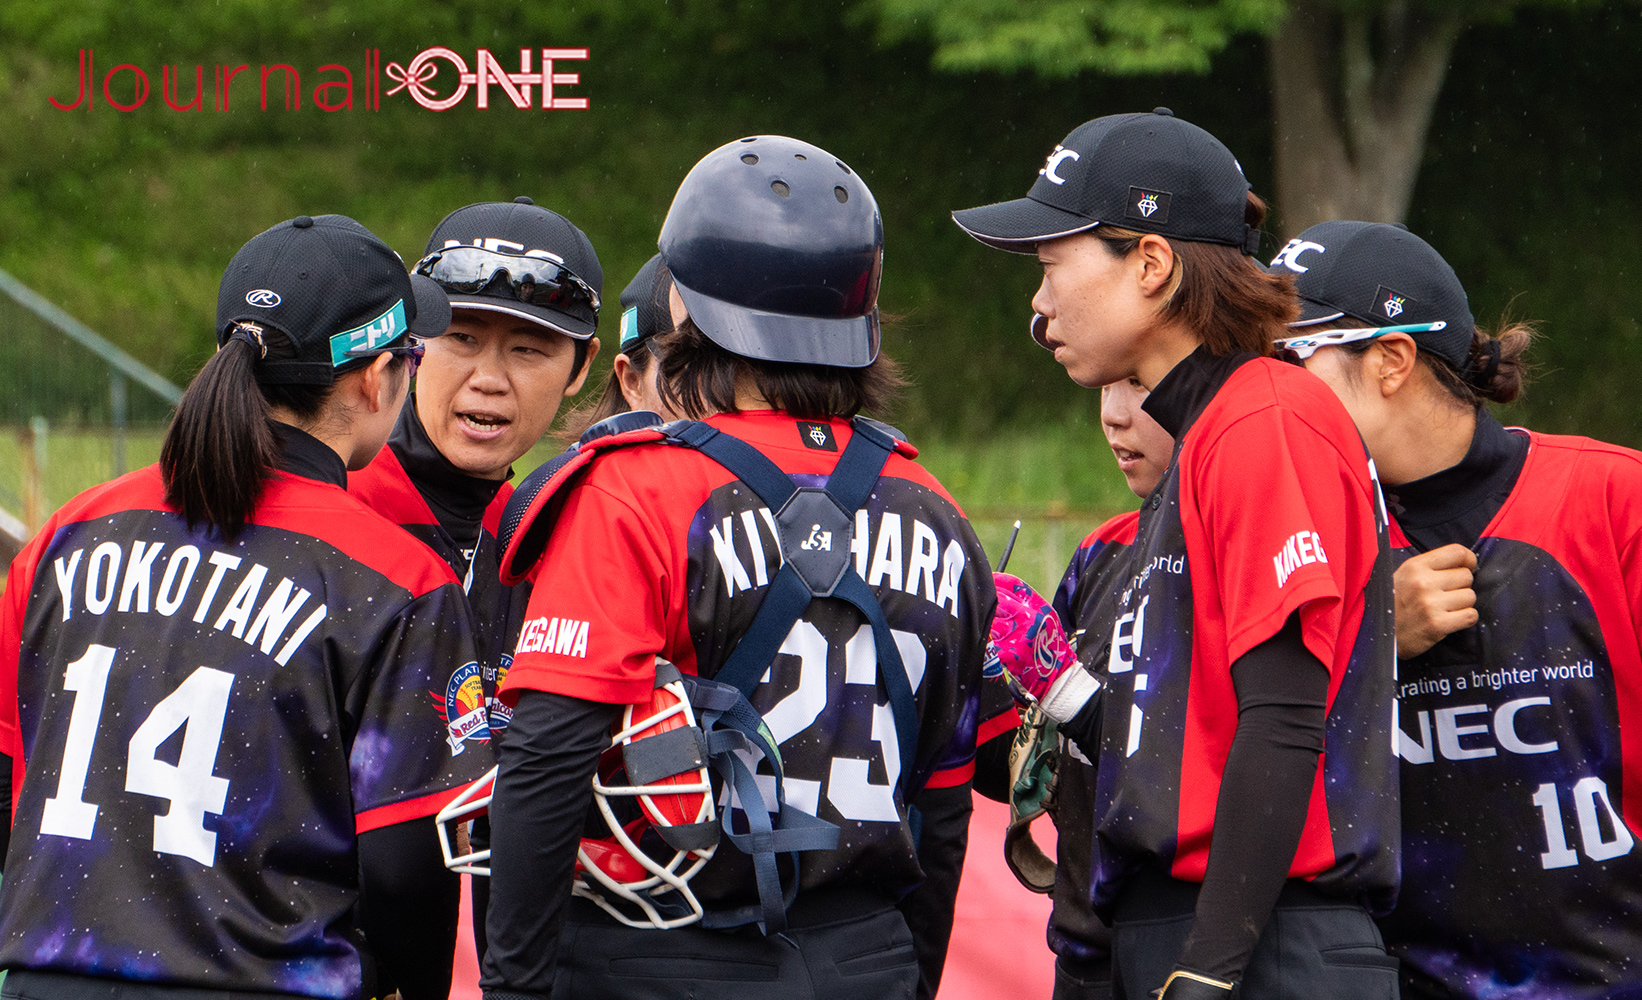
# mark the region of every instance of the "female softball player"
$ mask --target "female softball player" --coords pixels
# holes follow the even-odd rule
[[[718,149],[697,164],[680,187],[660,236],[660,249],[686,313],[673,331],[656,336],[661,397],[692,421],[606,436],[581,447],[569,462],[519,491],[503,572],[534,575],[530,615],[501,697],[516,704],[493,793],[492,890],[483,983],[487,996],[909,997],[920,978],[916,946],[896,903],[921,881],[920,842],[907,806],[924,788],[973,757],[978,681],[995,598],[985,555],[952,498],[912,460],[915,450],[856,413],[885,407],[901,381],[879,347],[878,292],[883,226],[872,194],[856,172],[821,148],[779,136],[755,136]],[[710,765],[730,784],[720,797],[697,784],[658,799],[656,794]],[[652,796],[630,823],[617,814],[622,788]],[[702,735],[691,736],[673,690],[687,690]],[[640,713],[668,704],[670,732],[657,735]],[[590,839],[583,826],[591,811],[613,839]],[[604,756],[619,721],[620,757]],[[686,801],[690,823],[667,820]]]
[[[967,847],[967,832],[972,809],[970,781],[975,764],[954,761],[931,780],[915,799],[910,810],[918,834],[918,859],[924,875],[923,883],[899,901],[899,907],[911,930],[920,965],[918,1000],[934,998],[941,979],[954,919],[957,892]],[[657,383],[660,366],[654,363],[653,338],[671,330],[688,315],[660,254],[648,260],[622,294],[621,350],[602,395],[587,411],[571,414],[570,428],[579,436],[599,421],[629,410],[650,410],[668,421],[685,416],[666,401]],[[1019,718],[1007,693],[984,687],[976,731],[978,743],[996,737],[1006,743]]]
[[[1382,925],[1393,953],[1402,959],[1406,995],[1437,998],[1550,997],[1590,1000],[1638,996],[1642,962],[1642,698],[1642,454],[1585,438],[1504,429],[1482,403],[1512,401],[1522,389],[1529,328],[1511,323],[1496,335],[1475,327],[1463,286],[1434,248],[1399,226],[1333,221],[1302,232],[1273,262],[1272,270],[1294,274],[1303,305],[1300,321],[1279,346],[1326,382],[1350,411],[1380,471],[1393,512],[1400,666],[1398,751],[1403,797],[1403,889],[1396,909]]]
[[[374,995],[373,955],[408,1000],[448,994],[457,884],[443,868],[430,818],[453,791],[489,764],[453,713],[447,722],[429,701],[430,689],[463,711],[483,706],[471,618],[451,568],[344,491],[348,469],[366,466],[389,435],[420,351],[410,336],[442,334],[451,314],[442,290],[407,273],[394,252],[351,218],[324,216],[286,221],[251,240],[233,258],[219,288],[216,353],[191,384],[166,435],[159,463],[84,493],[61,508],[13,563],[0,618],[0,733],[15,805],[0,906],[0,952],[5,996],[159,997],[281,995],[345,998]]]
[[[654,363],[653,339],[659,334],[670,332],[685,314],[683,305],[673,292],[670,272],[658,253],[645,263],[620,295],[621,314],[618,351],[612,363],[612,370],[599,397],[590,404],[567,415],[566,437],[576,440],[590,427],[619,413],[646,410],[657,413],[667,420],[680,418],[683,414],[673,412],[662,397],[657,385],[659,366]]]
[[[1371,465],[1348,415],[1321,383],[1266,356],[1296,311],[1291,284],[1253,263],[1263,211],[1231,154],[1213,136],[1160,110],[1086,122],[1053,149],[1026,199],[954,213],[958,225],[989,246],[1037,256],[1044,272],[1031,331],[1080,385],[1098,386],[1133,377],[1151,390],[1144,407],[1179,444],[1175,460],[1139,514],[1132,569],[1109,622],[1077,623],[1110,634],[1106,683],[1045,650],[1048,669],[1026,671],[1027,689],[1097,763],[1091,886],[1096,910],[1114,920],[1113,996],[1225,997],[1240,983],[1250,997],[1394,997],[1396,964],[1385,955],[1367,909],[1388,906],[1397,885],[1396,773],[1390,751],[1393,662],[1389,552]]]
[[[1090,906],[1093,805],[1095,801],[1095,769],[1092,760],[1075,744],[1062,740],[1055,781],[1056,867],[1048,941],[1056,956],[1055,1000],[1104,1000],[1111,995],[1111,931]],[[1081,665],[1092,673],[1105,673],[1110,656],[1110,624],[1123,586],[1135,573],[1129,557],[1136,536],[1139,514],[1135,510],[1109,519],[1085,538],[1071,560],[1052,602]],[[1142,407],[1148,392],[1133,377],[1102,388],[1101,421],[1106,440],[1131,491],[1144,500],[1157,488],[1173,456],[1174,440]]]

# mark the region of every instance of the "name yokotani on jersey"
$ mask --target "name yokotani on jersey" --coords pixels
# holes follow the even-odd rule
[[[78,614],[105,615],[112,611],[173,617],[180,614],[227,633],[272,656],[282,667],[327,616],[327,606],[287,577],[270,586],[269,567],[220,550],[203,550],[192,543],[169,548],[166,542],[131,541],[128,548],[109,540],[93,546],[83,546],[53,560],[52,567],[61,602],[61,621],[68,622]]]
[[[871,587],[896,589],[912,596],[918,596],[958,618],[960,589],[967,560],[961,541],[945,539],[921,520],[892,512],[882,513],[873,532],[870,513],[863,508],[855,513],[852,537],[848,542],[856,570]],[[709,526],[712,552],[720,568],[728,597],[766,586],[783,563],[775,520],[767,506],[725,516],[720,523]],[[846,539],[833,539],[830,532],[817,532],[803,542],[806,547],[828,547],[845,544]]]

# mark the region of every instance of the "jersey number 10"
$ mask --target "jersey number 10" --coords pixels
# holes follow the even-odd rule
[[[1600,862],[1628,854],[1634,846],[1634,839],[1623,819],[1611,804],[1606,784],[1600,778],[1592,776],[1579,780],[1572,789],[1582,846],[1588,858]],[[1531,799],[1532,804],[1540,810],[1549,849],[1541,854],[1542,867],[1547,870],[1575,866],[1580,862],[1578,856],[1567,840],[1556,785],[1549,783],[1540,784]],[[1598,806],[1606,815],[1613,834],[1612,839],[1604,839]]]
[[[129,740],[125,791],[170,800],[170,810],[153,818],[153,848],[156,852],[185,856],[207,867],[214,867],[217,834],[204,828],[204,814],[220,815],[225,807],[230,781],[213,775],[234,675],[201,665],[153,709]],[[63,689],[75,693],[55,796],[45,800],[40,825],[41,834],[90,840],[100,807],[83,798],[109,677],[117,650],[93,643],[82,657],[66,666]],[[158,748],[183,725],[187,725],[177,765],[157,759]]]

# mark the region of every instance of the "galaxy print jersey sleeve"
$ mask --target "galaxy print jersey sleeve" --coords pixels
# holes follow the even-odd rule
[[[451,583],[410,602],[392,624],[371,658],[374,664],[353,697],[358,724],[349,761],[358,833],[433,815],[449,800],[452,790],[481,776],[494,762],[490,741],[488,704],[472,637],[471,612],[457,585]]]
[[[17,665],[20,652],[22,623],[43,537],[51,527],[49,523],[41,533],[14,558],[8,570],[7,585],[0,599],[0,751],[13,759],[14,769],[20,772],[23,761],[17,705]],[[21,782],[19,773],[13,776],[12,787],[14,795],[20,788]]]

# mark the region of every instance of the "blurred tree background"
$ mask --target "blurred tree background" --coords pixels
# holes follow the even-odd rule
[[[1311,202],[1285,213],[1284,188],[1310,198],[1318,186],[1289,176],[1313,159],[1373,176],[1395,142],[1412,161],[1405,221],[1446,255],[1467,285],[1478,321],[1490,326],[1506,313],[1542,321],[1539,381],[1506,418],[1642,446],[1642,422],[1629,394],[1637,373],[1642,290],[1639,81],[1642,20],[1634,3],[1299,4],[1310,25],[1308,68],[1285,75],[1333,118],[1330,131],[1273,125],[1285,70],[1282,1],[856,0],[842,5],[784,0],[610,0],[527,4],[233,0],[183,7],[146,0],[88,0],[69,6],[10,0],[0,3],[0,265],[180,385],[209,353],[218,274],[236,247],[264,227],[297,214],[349,213],[414,261],[437,220],[463,203],[527,194],[578,222],[600,251],[610,300],[651,252],[674,188],[692,163],[715,146],[749,133],[784,132],[824,145],[867,178],[886,217],[886,348],[906,364],[915,388],[894,418],[918,439],[970,450],[995,447],[1028,462],[1108,464],[1096,425],[1098,394],[1079,389],[1024,335],[1036,267],[977,245],[949,222],[950,210],[1021,195],[1055,142],[1082,120],[1164,104],[1227,142],[1262,195],[1276,194],[1276,233],[1320,210]],[[429,46],[448,46],[470,62],[481,45],[515,68],[519,47],[586,46],[577,93],[592,102],[587,112],[517,111],[493,89],[491,108],[428,112],[400,93],[364,110],[364,50],[401,65]],[[162,65],[180,67],[182,102],[192,97],[196,67],[245,64],[228,111],[172,112],[161,99]],[[1440,52],[1423,139],[1409,155],[1406,124],[1394,115],[1403,77],[1432,72],[1430,49]],[[120,114],[103,100],[100,77],[118,62],[142,66],[154,90],[139,110]],[[354,110],[328,115],[311,104],[318,66],[336,61],[355,73]],[[258,110],[258,69],[287,62],[303,74],[302,109],[288,112],[272,85],[269,111]],[[95,109],[59,112],[47,100],[74,101],[80,48],[96,50]],[[1101,509],[1122,503],[1121,491],[1082,486],[1075,475],[1048,489]],[[132,73],[116,76],[114,97],[129,101]],[[448,65],[434,87],[451,88]]]

